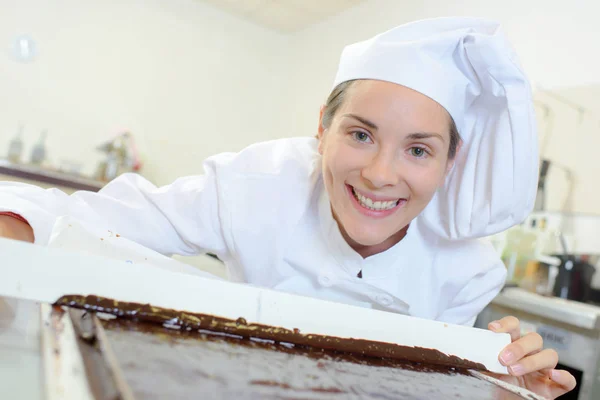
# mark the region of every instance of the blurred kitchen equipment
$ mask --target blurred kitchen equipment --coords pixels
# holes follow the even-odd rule
[[[41,131],[41,133],[37,143],[33,147],[30,160],[31,164],[36,165],[41,165],[46,158],[46,151],[45,142],[47,135],[47,130]]]
[[[518,284],[518,286],[530,292],[546,296],[552,296],[556,279],[561,262],[560,258],[548,256],[542,254],[538,254],[535,259],[528,262],[524,277]]]
[[[541,161],[538,183],[537,194],[534,207],[535,211],[546,211],[546,180],[548,172],[550,165],[550,160],[545,159]]]
[[[548,159],[541,159],[540,164],[537,192],[534,207],[534,212],[543,212],[550,211],[567,212],[572,209],[573,204],[573,188],[576,182],[574,174],[572,170],[559,162]]]
[[[514,284],[518,284],[524,279],[527,274],[528,266],[532,260],[535,260],[536,250],[538,239],[535,231],[523,226],[517,226],[507,231],[505,240],[501,254],[501,257],[507,268],[507,282]],[[531,273],[531,266],[529,269]]]
[[[600,215],[557,212],[533,212],[523,223],[491,238],[491,241],[500,255],[507,268],[507,284],[517,285],[529,291],[545,295],[560,295],[561,287],[565,298],[589,301],[588,295],[596,268],[593,266],[600,260]]]
[[[557,297],[583,302],[588,302],[590,299],[592,279],[595,272],[595,267],[588,262],[589,257],[585,256],[575,256],[569,253],[564,236],[560,233],[560,241],[563,248],[563,254],[558,256],[562,261],[558,268],[558,274],[554,284],[553,295]]]
[[[529,215],[524,223],[525,226],[531,226],[540,231],[548,232],[551,236],[548,237],[540,251],[545,254],[564,254],[564,245],[560,240],[560,234],[562,234],[568,248],[569,254],[581,256],[587,255],[593,258],[600,256],[600,215],[582,213],[560,212],[534,212]],[[596,261],[591,260],[592,264]]]
[[[592,278],[596,271],[594,266],[583,260],[570,255],[564,256],[560,256],[562,261],[558,271],[554,286],[553,294],[558,297],[587,303],[590,299]]]
[[[593,265],[600,265],[600,215],[562,212],[533,211],[520,226],[508,230],[491,239],[497,251],[504,256],[503,261],[514,270],[518,259],[527,260],[524,277],[519,283],[526,288],[506,288],[480,313],[475,327],[486,328],[488,323],[509,315],[519,318],[522,334],[535,331],[544,338],[545,345],[556,350],[561,361],[559,368],[569,370],[576,378],[578,384],[575,390],[560,398],[583,400],[600,399],[600,307],[593,304],[600,304],[600,291],[593,289],[594,277],[599,278],[600,274],[595,274]],[[546,181],[558,184],[561,189],[568,190],[567,179],[562,183],[551,178]],[[554,201],[558,204],[568,204],[568,192],[566,199],[545,198],[549,202]],[[524,232],[536,232],[536,241],[534,245]],[[525,243],[509,243],[522,238]],[[522,231],[513,236],[512,230]],[[535,277],[543,277],[536,284]],[[600,288],[600,279],[594,283]],[[543,278],[548,279],[545,288]]]
[[[591,285],[593,290],[600,292],[600,273],[596,273],[598,274],[594,274]],[[595,265],[596,271],[600,271],[600,257],[599,259],[594,261],[590,261],[591,263]],[[600,298],[598,302],[599,304],[600,302]]]
[[[24,131],[23,125],[20,125],[18,130],[15,136],[10,142],[7,156],[8,160],[14,163],[18,163],[20,162],[23,150],[23,129]]]
[[[141,164],[138,158],[132,134],[129,132],[123,132],[113,139],[97,147],[97,150],[106,153],[106,158],[98,166],[95,177],[100,180],[105,181],[110,181],[123,173],[137,171],[141,168]]]

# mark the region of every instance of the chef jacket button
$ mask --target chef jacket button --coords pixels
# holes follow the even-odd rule
[[[392,297],[386,294],[380,294],[375,297],[376,302],[383,306],[388,306],[392,304],[394,302],[393,301]]]
[[[318,281],[322,286],[327,287],[329,287],[333,285],[333,280],[330,275],[322,274],[318,276]]]

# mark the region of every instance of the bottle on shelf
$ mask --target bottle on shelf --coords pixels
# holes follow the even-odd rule
[[[21,124],[16,134],[10,142],[7,157],[10,162],[15,163],[20,163],[23,150],[23,131],[24,129],[22,124]]]
[[[38,165],[42,164],[46,158],[46,151],[45,142],[47,135],[47,130],[43,130],[38,141],[33,147],[30,160],[31,164]]]

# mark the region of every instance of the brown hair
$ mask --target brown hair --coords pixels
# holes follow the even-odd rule
[[[344,101],[348,90],[356,80],[349,80],[351,81],[346,81],[339,84],[334,88],[327,99],[321,123],[323,128],[325,129],[329,128],[338,109],[340,108]],[[454,120],[450,115],[450,141],[448,155],[448,159],[453,160],[456,155],[457,148],[461,140],[459,133]]]

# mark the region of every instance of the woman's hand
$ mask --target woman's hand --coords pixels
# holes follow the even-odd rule
[[[550,399],[554,399],[574,389],[576,384],[575,378],[567,371],[555,369],[558,362],[558,356],[555,350],[549,349],[543,349],[543,339],[538,333],[529,333],[521,338],[520,324],[517,318],[509,316],[490,323],[487,327],[492,331],[500,333],[507,333],[511,335],[512,343],[505,348],[499,356],[500,363],[507,366],[510,376],[502,375],[494,375],[495,377],[504,381],[527,389],[537,394]]]
[[[34,242],[34,235],[33,230],[29,224],[13,217],[6,215],[0,215],[0,237],[3,237],[11,239],[24,241],[32,243]]]

